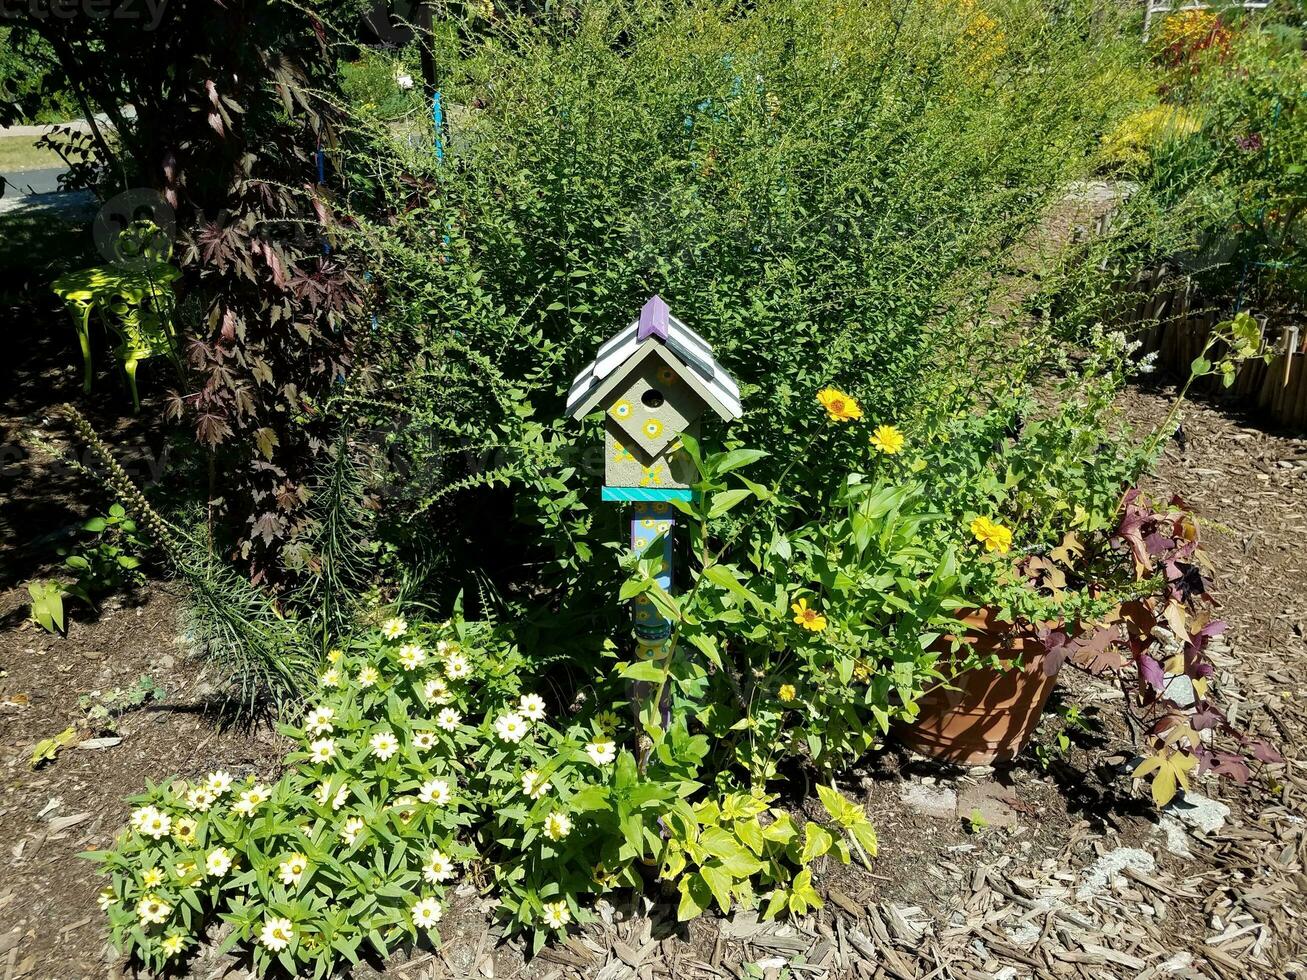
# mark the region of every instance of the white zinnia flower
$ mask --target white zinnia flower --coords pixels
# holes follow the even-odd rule
[[[145,807],[146,812],[141,821],[138,831],[143,835],[158,840],[168,835],[171,829],[172,821],[170,816],[153,807]]]
[[[522,695],[520,702],[520,713],[527,719],[534,722],[542,720],[546,714],[546,706],[544,701],[539,695],[533,694]]]
[[[370,738],[369,743],[375,756],[380,760],[385,761],[392,757],[399,749],[399,742],[395,735],[390,731],[377,732]]]
[[[352,817],[347,820],[342,827],[340,833],[341,838],[347,846],[353,846],[359,834],[361,834],[365,828],[365,821],[360,817]]]
[[[278,871],[282,883],[289,886],[299,884],[308,864],[307,859],[303,854],[295,852],[278,864]]]
[[[237,802],[232,805],[233,811],[245,816],[252,816],[257,808],[269,799],[269,790],[267,786],[258,783],[239,794]]]
[[[426,898],[415,903],[412,909],[412,918],[415,927],[421,929],[429,929],[441,920],[442,910],[436,899],[432,898]]]
[[[543,904],[542,918],[545,924],[551,928],[560,929],[566,926],[571,920],[571,915],[564,900]]]
[[[306,715],[305,730],[311,734],[327,734],[333,731],[334,710],[327,706],[317,706]]]
[[[166,921],[171,911],[171,907],[156,895],[152,894],[147,894],[138,902],[137,911],[143,925],[149,925],[160,924]]]
[[[499,717],[495,723],[495,731],[501,739],[514,743],[520,742],[527,732],[526,722],[521,715],[514,713],[508,713]]]
[[[447,683],[443,678],[436,677],[428,680],[424,686],[424,697],[429,703],[442,704],[446,702],[450,695]]]
[[[568,836],[572,828],[572,824],[569,818],[560,811],[551,812],[545,819],[544,826],[544,834],[552,840],[558,841]]]
[[[193,810],[200,812],[206,812],[217,799],[216,795],[205,786],[194,786],[186,794],[187,805]]]
[[[228,772],[221,770],[210,773],[204,784],[210,793],[216,797],[220,797],[230,789],[233,783],[233,778]]]
[[[442,779],[433,779],[424,782],[420,788],[418,798],[422,803],[434,803],[438,805],[444,805],[449,801],[451,794],[448,782]]]
[[[313,761],[319,763],[326,763],[331,761],[336,755],[336,748],[333,740],[329,738],[325,738],[313,741],[309,747],[310,755]]]
[[[418,669],[426,660],[426,654],[421,646],[414,644],[407,644],[400,647],[398,658],[401,665],[404,669],[410,671]]]
[[[429,750],[435,746],[435,737],[434,733],[427,731],[420,731],[414,733],[412,741],[414,747],[421,751],[425,751]]]
[[[423,870],[424,879],[432,883],[439,883],[451,877],[455,868],[451,859],[438,850],[433,850],[426,863]]]
[[[538,799],[550,790],[551,784],[546,780],[542,780],[539,773],[535,770],[527,770],[522,777],[522,791],[532,799]]]
[[[340,673],[337,668],[333,667],[327,670],[320,676],[319,681],[321,685],[326,688],[334,688],[340,686]]]
[[[375,667],[371,665],[366,665],[358,671],[357,680],[360,688],[367,688],[373,686],[379,679],[379,674]]]
[[[443,730],[450,732],[455,731],[459,725],[462,719],[461,714],[456,710],[447,706],[439,712],[436,719],[437,726]]]
[[[445,666],[445,671],[450,679],[457,680],[468,677],[471,671],[470,666],[465,656],[460,653],[453,653],[446,659]]]
[[[391,640],[397,639],[405,634],[408,628],[406,621],[401,618],[392,618],[387,620],[382,624],[381,631],[385,638]]]
[[[294,934],[293,924],[287,919],[275,917],[265,920],[258,940],[267,948],[275,952],[280,952],[288,947]]]
[[[349,791],[348,784],[343,783],[337,788],[333,799],[330,780],[323,780],[314,795],[320,805],[325,806],[330,802],[333,810],[338,809],[348,800]]]
[[[209,852],[205,860],[205,869],[207,874],[213,877],[224,877],[232,866],[232,859],[226,848],[218,847]]]
[[[605,739],[596,739],[595,741],[588,743],[585,750],[591,761],[598,767],[612,763],[616,757],[616,747],[613,741]]]

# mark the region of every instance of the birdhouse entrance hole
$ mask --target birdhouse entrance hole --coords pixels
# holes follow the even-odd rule
[[[645,391],[641,397],[641,401],[647,408],[654,409],[661,407],[665,401],[663,394],[658,389],[650,388]]]

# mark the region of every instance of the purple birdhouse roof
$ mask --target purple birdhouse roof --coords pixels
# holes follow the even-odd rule
[[[665,301],[659,296],[655,294],[645,303],[640,312],[638,320],[637,341],[643,341],[651,337],[655,337],[665,343],[668,339],[670,310]]]
[[[700,336],[673,315],[664,299],[655,294],[643,305],[637,319],[600,347],[595,359],[576,376],[568,393],[567,412],[573,419],[585,415],[620,386],[630,373],[649,356],[658,356],[676,370],[692,389],[726,422],[738,418],[742,411],[738,386],[730,375],[714,357],[711,346]]]

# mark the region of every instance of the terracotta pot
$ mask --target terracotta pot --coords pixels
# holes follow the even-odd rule
[[[1044,669],[1045,649],[1029,627],[1021,629],[997,620],[992,610],[983,610],[959,617],[969,628],[962,641],[981,653],[997,653],[1001,659],[1013,661],[1018,665],[1004,671],[988,668],[970,669],[922,696],[916,721],[895,726],[894,736],[906,746],[934,758],[965,765],[983,765],[1012,759],[1021,751],[1037,727],[1042,711],[1056,683],[1056,676],[1048,676]],[[947,675],[950,664],[967,651],[952,652],[950,638],[941,638],[933,649],[941,653],[940,663]]]

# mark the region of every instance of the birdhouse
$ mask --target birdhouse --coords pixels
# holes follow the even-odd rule
[[[674,316],[660,296],[652,296],[641,310],[638,318],[601,347],[594,361],[577,375],[568,394],[567,411],[571,418],[581,418],[600,406],[605,413],[605,477],[602,499],[617,501],[661,501],[691,498],[689,487],[696,477],[693,464],[681,448],[680,436],[687,433],[697,438],[700,419],[709,409],[726,422],[741,415],[738,385],[714,358],[710,344]]]

